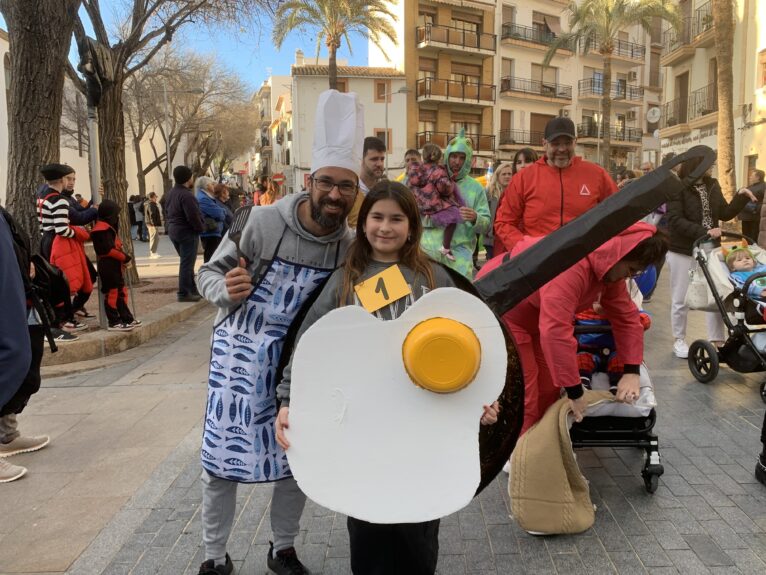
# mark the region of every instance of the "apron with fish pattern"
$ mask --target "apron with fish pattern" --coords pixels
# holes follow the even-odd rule
[[[208,396],[201,454],[202,465],[212,476],[244,483],[277,481],[292,476],[284,450],[278,445],[275,438],[277,369],[284,341],[290,326],[303,303],[330,274],[337,265],[340,243],[336,247],[335,264],[332,269],[324,269],[292,263],[277,257],[281,239],[271,260],[262,260],[258,269],[265,270],[246,301],[214,327],[208,385]]]

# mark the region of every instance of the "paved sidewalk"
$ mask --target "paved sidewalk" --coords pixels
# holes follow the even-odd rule
[[[201,561],[199,449],[211,315],[198,315],[147,345],[145,362],[138,358],[114,368],[46,381],[21,421],[29,432],[53,432],[53,444],[41,452],[13,458],[30,469],[26,478],[0,488],[0,569],[1,573],[142,574],[196,574]],[[665,471],[656,494],[646,494],[639,473],[644,455],[640,450],[603,448],[578,451],[578,460],[589,480],[598,518],[593,528],[578,536],[533,537],[520,530],[509,516],[504,474],[467,508],[441,521],[439,573],[751,573],[766,574],[766,488],[756,482],[753,474],[764,407],[756,391],[762,375],[739,375],[723,367],[717,381],[705,386],[693,380],[684,362],[671,356],[666,276],[661,287],[647,308],[654,314],[654,325],[647,336],[647,358],[660,404],[657,428]],[[228,549],[240,574],[264,574],[270,531],[268,511],[272,487],[243,485],[239,489],[237,519]],[[303,517],[297,552],[314,573],[349,574],[346,518],[309,503]],[[701,314],[691,314],[689,334],[704,334]]]

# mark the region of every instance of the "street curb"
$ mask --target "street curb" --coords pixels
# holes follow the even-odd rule
[[[100,330],[90,333],[80,334],[80,340],[69,343],[58,344],[58,349],[57,353],[51,353],[46,343],[42,367],[53,366],[102,358],[125,351],[138,346],[159,335],[174,325],[186,319],[209,304],[203,299],[197,302],[191,303],[175,302],[164,306],[149,313],[142,317],[143,325],[129,332],[111,332],[104,330]]]

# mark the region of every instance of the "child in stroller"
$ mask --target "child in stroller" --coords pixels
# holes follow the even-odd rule
[[[688,364],[692,374],[700,383],[710,383],[718,375],[720,363],[725,363],[734,370],[741,373],[754,373],[766,370],[766,253],[758,245],[749,244],[747,237],[731,232],[723,232],[723,238],[740,243],[734,247],[715,247],[711,251],[703,248],[710,238],[705,235],[694,242],[693,255],[699,267],[694,272],[698,277],[690,282],[690,290],[704,278],[704,290],[697,288],[694,294],[687,294],[687,300],[693,309],[718,310],[728,331],[728,338],[719,349],[710,342],[702,339],[694,341],[689,348]],[[760,398],[766,403],[766,381],[760,384]],[[700,292],[707,291],[707,297]]]
[[[659,477],[665,472],[660,459],[657,436],[652,432],[656,419],[656,401],[647,368],[643,363],[640,367],[640,392],[638,400],[634,404],[606,403],[595,406],[588,411],[587,416],[582,422],[573,424],[570,433],[573,447],[636,447],[644,449],[646,453],[645,463],[641,473],[647,491],[652,494],[657,489]],[[612,391],[622,374],[621,367],[616,359],[614,340],[609,323],[599,313],[597,304],[594,309],[578,314],[575,319],[575,334],[578,341],[578,364],[583,385],[591,389]],[[656,272],[650,267],[642,276],[629,280],[630,293],[639,310],[642,302],[643,293],[650,293],[656,280]],[[651,318],[646,312],[639,311],[641,322],[646,331],[651,326]]]

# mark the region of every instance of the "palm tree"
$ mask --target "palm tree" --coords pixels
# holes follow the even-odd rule
[[[548,49],[543,62],[544,67],[549,64],[558,49],[568,49],[585,54],[592,51],[598,52],[603,58],[603,83],[601,87],[602,134],[603,142],[601,146],[602,156],[599,160],[602,165],[609,168],[611,134],[610,129],[612,71],[611,67],[612,57],[620,30],[639,24],[647,33],[651,32],[652,23],[655,18],[660,18],[668,22],[677,29],[682,25],[677,6],[668,0],[584,0],[580,3],[572,1],[566,9],[569,13],[569,31],[557,37]]]
[[[289,0],[279,6],[276,12],[273,33],[273,40],[278,50],[290,32],[304,25],[319,28],[317,36],[317,59],[323,39],[329,54],[329,89],[337,89],[337,71],[336,54],[344,38],[350,52],[351,48],[349,33],[355,32],[372,41],[383,51],[380,42],[383,36],[396,43],[396,33],[392,24],[397,19],[389,7],[396,3],[383,0]]]
[[[733,58],[734,18],[732,0],[712,0],[712,13],[715,26],[715,42],[716,50],[718,113],[718,133],[717,137],[718,149],[718,178],[725,196],[730,199],[736,191],[735,152],[733,106]]]

